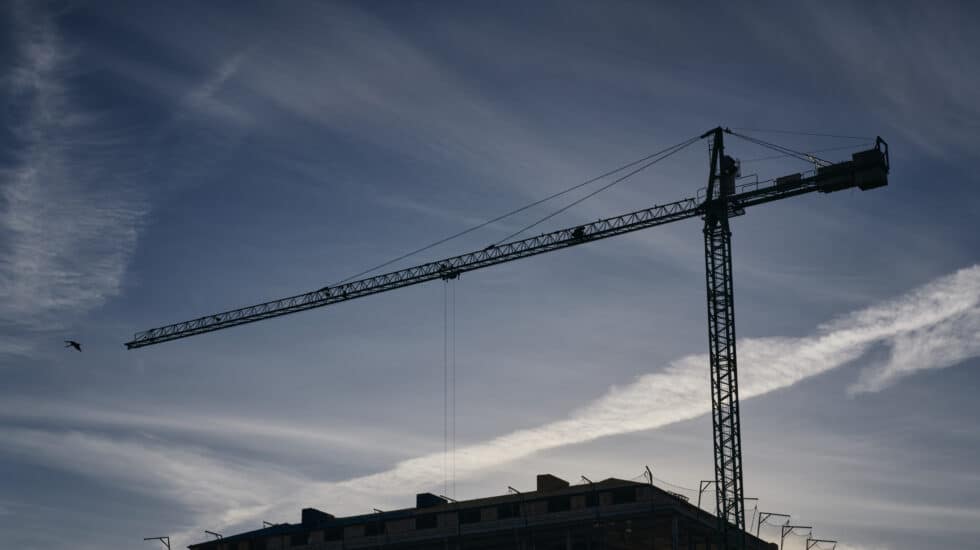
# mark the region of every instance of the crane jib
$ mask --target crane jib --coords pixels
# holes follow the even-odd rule
[[[699,213],[699,204],[693,197],[683,200],[544,234],[534,237],[487,247],[481,250],[378,275],[277,300],[219,313],[138,333],[125,345],[130,349],[199,334],[327,305],[437,279],[450,279],[458,277],[461,273],[512,261],[518,259],[675,221],[696,217]]]
[[[316,290],[280,299],[222,312],[139,332],[125,345],[129,350],[307,310],[438,279],[456,278],[462,273],[635,231],[704,215],[705,201],[699,197],[686,199],[539,235],[535,237],[489,246],[481,250]],[[852,160],[820,168],[809,174],[795,174],[772,181],[739,185],[728,198],[728,207],[732,216],[741,214],[746,207],[812,192],[831,192],[854,187],[864,190],[887,185],[888,162],[887,149],[882,150],[883,141],[879,138],[874,149],[854,154]]]

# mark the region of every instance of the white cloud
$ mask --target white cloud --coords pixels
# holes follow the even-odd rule
[[[289,517],[299,507],[320,505],[339,513],[367,509],[414,491],[432,490],[443,481],[443,455],[435,453],[399,462],[389,470],[340,482],[320,482],[268,464],[224,460],[205,449],[173,446],[142,439],[118,439],[77,432],[63,434],[13,428],[4,432],[6,452],[27,452],[55,465],[87,475],[104,478],[130,488],[168,495],[194,512],[196,525],[184,534],[199,533],[202,527],[237,527],[253,524],[262,517]],[[745,339],[740,342],[741,398],[747,399],[787,387],[850,362],[878,343],[905,349],[910,341],[920,342],[927,334],[962,335],[975,331],[980,291],[980,266],[972,266],[934,281],[901,297],[848,315],[818,328],[816,334],[807,337]],[[478,479],[503,464],[542,451],[607,436],[652,429],[701,415],[709,411],[706,355],[696,354],[677,359],[661,371],[642,376],[630,385],[615,388],[565,419],[517,431],[459,449],[456,460],[457,479]],[[954,354],[932,345],[914,348],[920,361],[931,365],[935,352],[937,364],[947,366],[978,352],[975,347],[963,346]],[[902,368],[889,370],[890,381],[916,370]],[[964,339],[945,339],[960,344]]]
[[[859,380],[848,389],[853,394],[878,391],[902,378],[923,370],[943,368],[957,364],[980,353],[980,270],[976,266],[958,271],[898,300],[854,314],[839,323],[856,323],[867,328],[871,334],[884,334],[898,328],[898,333],[888,337],[891,348],[888,360],[864,369]]]
[[[25,426],[52,424],[82,432],[149,433],[157,436],[204,440],[220,445],[231,442],[247,447],[275,448],[279,450],[268,454],[283,456],[287,451],[297,453],[316,453],[343,450],[360,453],[378,453],[376,440],[397,441],[401,448],[418,447],[428,443],[412,439],[411,435],[362,427],[333,428],[326,431],[317,423],[303,425],[294,421],[288,423],[256,418],[228,417],[213,413],[166,413],[133,408],[113,410],[63,402],[39,402],[35,399],[7,398],[0,405],[0,418],[10,424]]]
[[[894,338],[888,359],[882,363],[863,369],[859,380],[848,389],[851,395],[869,392],[877,392],[891,385],[900,379],[921,371],[945,368],[960,363],[966,359],[980,355],[980,313],[975,309],[960,315],[954,323],[933,325],[898,336]]]
[[[230,102],[222,101],[219,96],[226,84],[236,76],[249,54],[244,51],[230,57],[220,64],[208,78],[187,92],[183,100],[183,110],[178,112],[177,118],[181,118],[187,114],[185,110],[190,110],[222,119],[237,124],[247,124],[251,122],[251,118],[247,113]]]
[[[4,304],[0,320],[29,328],[50,327],[57,314],[85,311],[97,306],[120,291],[125,266],[134,249],[142,207],[125,186],[117,184],[120,174],[103,171],[104,151],[120,140],[99,134],[94,115],[75,108],[66,84],[73,58],[65,46],[52,19],[32,12],[27,4],[14,7],[18,53],[5,91],[18,108],[18,117],[9,119],[7,126],[21,146],[14,150],[15,162],[0,173],[1,194],[0,231],[4,250],[0,257],[0,299]]]
[[[253,52],[254,62],[243,68],[235,81],[243,96],[338,133],[351,135],[383,148],[393,148],[406,157],[423,159],[427,162],[466,162],[467,169],[493,178],[495,182],[534,196],[540,187],[553,188],[593,171],[585,162],[545,136],[516,111],[489,98],[485,89],[407,38],[402,32],[367,12],[351,6],[332,5],[315,7],[300,18],[285,14],[288,34],[275,40],[274,47]],[[659,146],[672,141],[656,139],[656,131],[642,138]]]
[[[882,343],[896,345],[910,334],[925,330],[960,332],[970,328],[961,326],[967,312],[977,313],[980,290],[980,266],[973,266],[932,282],[902,297],[861,311],[819,328],[815,335],[801,338],[763,338],[741,340],[739,353],[741,398],[746,399],[784,388],[843,365],[861,356],[871,345]],[[660,372],[644,375],[628,386],[611,389],[607,394],[563,420],[515,432],[457,450],[456,469],[458,479],[477,477],[500,464],[556,447],[584,442],[601,437],[657,428],[675,422],[696,417],[709,411],[707,356],[698,354],[684,357],[673,362]],[[442,480],[442,456],[437,453],[404,461],[387,471],[338,483],[321,483],[308,488],[301,495],[290,495],[279,504],[285,509],[294,508],[301,502],[342,503],[346,506],[384,498],[395,488],[402,493],[414,490],[430,490]]]
[[[795,10],[735,11],[742,14],[745,24],[767,39],[780,38],[771,47],[802,66],[815,61],[814,52],[819,51],[825,62],[832,62],[833,77],[847,83],[868,112],[874,114],[891,130],[932,155],[945,157],[952,151],[973,155],[973,142],[980,119],[980,111],[974,98],[980,82],[973,67],[974,35],[961,21],[975,16],[967,13],[973,6],[964,5],[945,9],[916,11],[912,17],[903,10],[879,10],[867,3],[804,5],[805,14]]]
[[[122,440],[80,432],[52,432],[24,429],[5,429],[0,432],[9,452],[28,454],[34,462],[54,466],[86,476],[98,478],[116,486],[144,494],[167,498],[184,506],[189,511],[198,515],[207,526],[234,524],[260,515],[268,507],[264,495],[293,488],[302,481],[300,477],[279,471],[271,464],[247,464],[219,458],[200,448],[176,448],[164,442],[147,438]]]

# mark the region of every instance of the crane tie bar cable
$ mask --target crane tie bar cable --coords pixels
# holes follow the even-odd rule
[[[766,148],[773,150],[809,163],[821,163],[825,165],[833,164],[831,162],[811,154],[799,151],[783,146],[771,143],[760,139],[745,135],[729,130],[729,134]]]
[[[738,128],[731,128],[731,130],[735,130],[748,132],[767,133],[806,136],[822,137],[842,139],[850,139],[866,141],[874,141],[874,138],[869,136],[856,136],[825,133],[796,131],[771,129],[764,129],[740,127]]]
[[[399,261],[410,257],[497,222],[564,195],[627,169],[655,158],[666,153],[668,157],[679,147],[688,145],[692,140],[697,140],[698,138],[691,139],[671,146],[625,164],[582,182],[481,223],[384,262],[347,277],[331,285],[336,286],[373,272]],[[495,244],[502,242],[508,239],[503,239]]]
[[[812,156],[816,153],[838,151],[862,148],[868,148],[873,147],[874,143],[873,140],[866,143],[855,144],[843,146],[816,149],[808,152],[804,152],[805,155]],[[743,165],[747,163],[758,162],[782,159],[788,157],[795,156],[789,153],[782,153],[784,154],[762,157],[758,157],[746,159],[740,159],[740,161]]]
[[[564,212],[603,191],[627,179],[682,150],[702,138],[694,137],[662,151],[663,155],[650,161],[605,185],[558,210],[534,222],[494,243],[495,245],[499,245],[552,218]]]

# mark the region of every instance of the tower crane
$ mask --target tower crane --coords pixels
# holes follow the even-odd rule
[[[743,215],[746,208],[813,192],[829,193],[857,187],[863,191],[887,185],[889,165],[888,144],[878,136],[873,148],[853,154],[851,160],[835,163],[820,161],[811,155],[797,156],[818,164],[812,172],[791,174],[768,181],[737,185],[739,162],[725,153],[724,135],[733,135],[760,144],[773,145],[719,126],[699,136],[711,140],[710,173],[704,194],[528,238],[491,245],[484,249],[373,276],[345,282],[296,295],[138,332],[124,346],[134,349],[356,299],[438,279],[451,280],[467,272],[695,217],[703,219],[715,478],[717,515],[722,543],[725,548],[744,547],[745,522],[736,347],[730,218]]]

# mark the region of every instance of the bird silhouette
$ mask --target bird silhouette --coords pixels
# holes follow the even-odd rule
[[[76,349],[77,351],[81,352],[81,345],[77,341],[71,340],[65,340],[65,348],[71,347]]]

